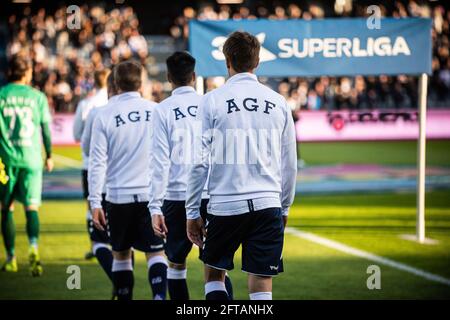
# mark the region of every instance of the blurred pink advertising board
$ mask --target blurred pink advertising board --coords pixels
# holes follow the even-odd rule
[[[367,140],[410,140],[417,139],[418,135],[417,111],[366,111],[365,112],[357,111],[336,111],[329,113],[325,111],[302,111],[298,113],[299,120],[296,122],[297,138],[300,141],[338,141]],[[427,138],[434,139],[450,139],[450,110],[428,110],[427,115]],[[72,145],[77,143],[73,137],[73,129],[74,115],[70,114],[55,114],[53,118],[51,129],[52,133],[52,140],[54,145]]]
[[[335,111],[331,112],[323,111],[301,111],[297,114],[298,118],[296,122],[297,138],[298,141],[346,141],[369,140],[410,140],[418,138],[418,116],[417,111],[413,110],[406,111],[378,110],[371,111]],[[450,110],[428,110],[427,114],[426,135],[428,139],[450,139]]]
[[[74,139],[73,134],[74,114],[56,114],[52,116],[51,132],[52,134],[52,144],[57,145],[73,145],[77,143]]]

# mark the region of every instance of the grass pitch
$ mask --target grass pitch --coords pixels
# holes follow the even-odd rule
[[[417,157],[417,141],[362,141],[360,142],[339,142],[301,143],[299,147],[299,153],[302,159],[309,165],[353,164],[367,164],[392,165],[415,165]],[[427,165],[432,166],[450,166],[450,140],[431,140],[427,142]],[[75,146],[54,147],[54,153],[60,155],[73,159],[81,161],[80,147]],[[65,167],[64,160],[58,160],[56,165],[60,167]]]
[[[394,194],[306,197],[297,199],[291,211],[289,225],[418,268],[450,279],[450,199],[447,192],[433,192],[428,194],[427,214],[427,235],[440,242],[435,245],[423,245],[398,238],[400,234],[413,234],[415,229],[415,196],[411,194]],[[44,266],[44,275],[40,278],[32,278],[27,272],[27,241],[24,226],[24,213],[17,209],[17,252],[20,270],[17,274],[0,273],[0,299],[108,299],[111,292],[111,285],[96,261],[84,261],[83,256],[89,245],[84,220],[85,206],[82,201],[46,201],[41,210],[42,233],[40,243],[41,253]],[[274,298],[279,299],[450,299],[450,287],[389,267],[381,265],[381,290],[368,290],[366,284],[368,276],[366,270],[373,262],[328,248],[288,234],[284,248],[285,273],[274,279]],[[198,252],[195,248],[189,256],[189,286],[192,299],[203,299],[202,266],[197,258]],[[136,278],[135,299],[150,299],[150,290],[147,281],[144,257],[138,252],[135,273]],[[235,270],[230,273],[234,284],[236,299],[247,299],[245,274],[240,271],[240,253],[235,258]],[[81,290],[68,290],[66,286],[67,277],[66,270],[69,265],[78,265],[81,269]],[[2,250],[0,261],[5,258]]]
[[[362,141],[360,142],[334,142],[312,143],[302,143],[300,146],[300,154],[307,164],[314,165],[343,164],[364,164],[393,165],[416,165],[417,155],[417,141]],[[450,140],[431,140],[427,142],[427,165],[432,166],[450,166]]]
[[[401,239],[401,234],[415,234],[415,193],[393,193],[362,195],[298,196],[290,212],[289,226],[300,230],[305,231],[450,279],[450,192],[446,190],[427,192],[426,226],[427,236],[439,242],[433,245],[424,245]],[[44,269],[44,276],[34,279],[28,274],[27,261],[27,242],[22,208],[17,208],[15,215],[17,228],[16,248],[20,271],[15,274],[0,273],[0,299],[109,299],[111,292],[111,284],[96,261],[86,261],[83,257],[89,246],[85,223],[86,205],[81,201],[45,201],[41,211],[41,233],[40,246]],[[450,299],[450,287],[391,267],[381,265],[381,290],[368,290],[366,283],[368,276],[366,269],[374,262],[345,253],[287,234],[284,249],[285,273],[274,279],[274,299]],[[359,164],[370,163],[389,165],[414,165],[416,161],[416,142],[357,142],[353,143],[308,143],[301,146],[302,157],[307,165],[347,163]],[[193,248],[188,261],[188,280],[192,299],[203,299],[203,273],[197,250]],[[428,145],[428,166],[450,166],[450,141],[430,141]],[[135,299],[150,299],[151,295],[146,274],[146,268],[143,255],[138,252],[135,271]],[[240,271],[240,252],[235,257],[235,270],[230,272],[237,299],[247,299],[246,275]],[[81,290],[68,290],[66,284],[68,275],[66,271],[69,265],[78,265],[81,269]],[[56,147],[54,153],[75,160],[81,159],[78,147]],[[63,158],[57,161],[57,169],[67,168]],[[4,261],[4,250],[0,250],[0,262]]]

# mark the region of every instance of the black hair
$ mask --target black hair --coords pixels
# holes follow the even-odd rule
[[[166,63],[169,77],[174,84],[178,86],[183,86],[189,84],[192,78],[193,72],[194,74],[196,60],[188,52],[184,51],[177,51],[167,58]]]

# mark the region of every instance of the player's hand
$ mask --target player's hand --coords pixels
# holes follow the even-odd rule
[[[101,231],[104,231],[106,226],[106,221],[105,214],[102,208],[94,208],[96,209],[92,209],[92,220],[96,228]]]
[[[47,158],[45,163],[45,167],[47,172],[52,172],[54,167],[54,163],[52,158]]]
[[[168,230],[166,226],[164,216],[161,214],[155,214],[151,216],[152,218],[152,225],[154,232],[157,236],[162,238],[165,239],[168,232]]]
[[[203,246],[203,237],[206,236],[206,231],[204,225],[203,219],[200,217],[196,219],[187,219],[187,235],[190,241],[196,245],[200,248]]]

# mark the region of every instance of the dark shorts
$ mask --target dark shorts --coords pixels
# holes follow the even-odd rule
[[[95,227],[93,222],[92,219],[92,215],[89,215],[88,219],[87,220],[87,227],[90,239],[92,242],[101,243],[110,243],[109,235],[108,234],[108,230],[103,231],[99,230]],[[106,195],[102,194],[102,202],[101,204],[106,216],[106,220],[108,221],[108,213],[106,209],[107,205],[107,201],[105,200],[105,196]]]
[[[106,210],[108,213],[108,227],[112,249],[115,251],[123,251],[132,248],[144,252],[157,252],[164,249],[164,241],[155,235],[153,231],[150,214],[148,208],[147,209],[148,202],[141,202],[122,204],[116,204],[108,202],[106,205]]]
[[[84,169],[83,169],[81,173],[82,173],[82,188],[83,196],[86,200],[87,199],[89,194],[88,183],[88,171]]]
[[[282,253],[284,237],[284,229],[282,216],[280,208],[268,208],[266,209],[233,216],[220,216],[208,214],[206,227],[207,233],[201,258],[205,264],[217,269],[230,270],[234,269],[233,259],[236,251],[242,244],[242,270],[252,274],[264,276],[274,276],[283,271],[282,260]]]
[[[192,242],[188,239],[186,231],[186,218],[185,201],[181,201],[165,200],[163,204],[162,209],[168,231],[166,240],[165,251],[169,261],[176,264],[181,264],[185,263],[187,257],[192,248]],[[206,216],[206,210],[208,202],[208,199],[202,199],[200,212],[204,219]]]

